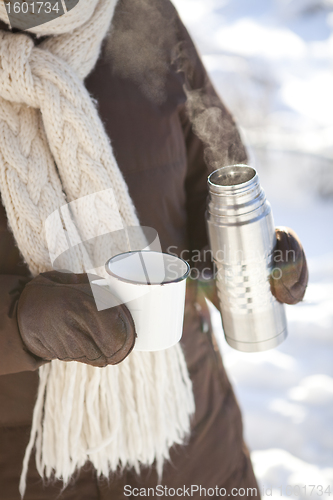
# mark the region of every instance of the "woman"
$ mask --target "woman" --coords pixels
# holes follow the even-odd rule
[[[69,202],[90,190],[75,192],[74,187],[82,182],[89,184],[89,160],[80,158],[80,170],[74,171],[71,150],[80,151],[65,133],[58,138],[56,126],[66,112],[70,123],[70,107],[60,108],[66,95],[74,107],[76,94],[71,88],[81,91],[79,77],[98,104],[98,112],[114,150],[113,183],[119,168],[127,185],[130,198],[121,213],[132,213],[131,198],[141,225],[157,230],[163,250],[179,254],[184,250],[200,251],[208,245],[204,218],[207,193],[206,181],[212,156],[200,137],[200,115],[213,106],[220,118],[218,145],[220,165],[246,162],[246,152],[231,116],[215,93],[189,36],[168,0],[119,0],[114,14],[109,9],[110,1],[82,0],[77,7],[64,16],[61,34],[45,25],[31,30],[32,34],[11,33],[5,21],[1,25],[1,75],[0,86],[3,134],[1,149],[1,259],[0,292],[1,296],[0,405],[0,470],[1,498],[8,500],[20,498],[18,489],[23,459],[28,442],[37,449],[36,460],[30,459],[26,484],[20,483],[26,499],[114,499],[146,492],[160,484],[187,496],[188,487],[194,499],[204,496],[203,489],[213,488],[215,498],[223,494],[246,498],[259,495],[246,490],[257,487],[247,449],[243,441],[240,411],[213,340],[206,304],[195,280],[188,285],[181,353],[172,351],[179,361],[173,365],[177,371],[184,355],[195,401],[195,412],[191,421],[190,435],[184,443],[191,407],[190,389],[185,371],[179,381],[183,384],[184,410],[178,439],[169,437],[170,459],[164,462],[162,478],[157,451],[155,464],[135,470],[131,467],[118,468],[108,456],[110,475],[108,480],[96,477],[109,475],[94,459],[94,452],[84,450],[89,459],[66,476],[63,465],[68,458],[65,447],[69,443],[60,444],[54,467],[48,470],[46,462],[67,424],[74,435],[78,420],[66,422],[66,410],[61,414],[64,418],[53,433],[54,443],[41,442],[46,423],[56,419],[68,387],[53,393],[47,369],[58,360],[79,362],[60,364],[70,366],[102,367],[119,363],[119,367],[129,366],[135,341],[135,327],[127,308],[116,303],[113,308],[97,312],[86,275],[80,270],[71,274],[53,271],[40,241],[45,237],[33,227],[43,198],[43,220],[66,201],[60,197],[63,190]],[[272,290],[280,302],[295,303],[302,299],[307,281],[306,261],[301,245],[290,230],[278,230],[278,250],[295,249],[296,261],[283,268],[283,277]],[[87,99],[81,109],[80,134],[87,115],[91,121],[91,135],[97,134],[99,159],[94,168],[108,167],[100,148],[107,150],[97,119]],[[106,13],[112,18],[112,29],[105,38],[100,52],[89,50],[105,23]],[[52,152],[56,169],[51,164],[42,187],[36,195],[34,186],[40,186],[45,164],[39,165],[38,158]],[[132,452],[135,459],[121,459],[121,445],[115,451],[122,465],[139,463],[138,438]],[[62,481],[43,481],[39,473],[52,476],[52,470],[68,484],[62,493]],[[70,82],[60,97],[58,115],[54,104],[60,83]],[[41,111],[43,125],[27,118],[32,108]],[[121,175],[114,189],[117,195],[128,196]],[[119,380],[119,399],[129,392],[124,380]],[[45,420],[51,392],[54,415]],[[141,438],[143,450],[154,431],[152,424],[149,433]],[[38,391],[38,367],[47,388]],[[71,416],[75,414],[78,396],[74,390]],[[125,411],[119,425],[130,426]],[[38,155],[29,144],[41,144]],[[210,297],[214,300],[214,287],[207,287]],[[34,430],[29,442],[34,407]],[[171,365],[166,364],[166,373],[169,379]],[[32,129],[39,142],[32,141]],[[102,378],[106,367],[97,372]],[[45,58],[45,68],[38,66]],[[246,494],[236,492],[244,487]],[[50,186],[56,186],[49,196]],[[19,154],[16,144],[20,139]]]

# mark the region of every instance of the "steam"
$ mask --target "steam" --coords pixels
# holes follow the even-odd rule
[[[248,158],[232,116],[222,103],[199,62],[193,45],[180,22],[176,11],[170,1],[158,0],[120,0],[117,6],[112,29],[108,37],[106,47],[106,56],[110,59],[114,73],[121,77],[130,79],[138,85],[146,97],[160,106],[167,100],[166,84],[171,65],[177,70],[179,77],[178,86],[181,81],[186,98],[186,110],[194,132],[205,145],[204,158],[210,171],[227,165],[244,162]]]
[[[247,158],[246,151],[241,139],[235,123],[232,117],[212,88],[209,81],[205,90],[191,90],[184,86],[187,99],[186,105],[189,118],[192,124],[193,130],[205,146],[204,155],[205,162],[211,172],[219,168],[229,165],[246,162]]]
[[[112,62],[113,71],[121,77],[130,79],[137,83],[146,97],[161,105],[166,99],[166,92],[165,87],[167,76],[171,62],[171,55],[174,48],[177,44],[177,34],[176,11],[170,2],[158,0],[134,0],[124,1],[120,0],[116,8],[112,29],[108,37],[106,47],[106,55]]]

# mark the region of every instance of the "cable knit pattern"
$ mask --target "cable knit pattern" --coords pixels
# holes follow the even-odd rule
[[[20,250],[34,275],[52,269],[46,239],[45,222],[48,216],[67,203],[83,199],[78,212],[73,208],[77,230],[83,240],[126,227],[140,225],[125,182],[113,155],[111,146],[95,107],[82,82],[97,61],[102,41],[109,28],[117,0],[80,0],[79,5],[63,17],[63,24],[58,19],[32,30],[38,34],[64,33],[69,15],[75,29],[67,33],[49,37],[36,47],[32,39],[24,34],[0,33],[0,171],[1,193],[10,225]],[[99,369],[75,362],[54,361],[40,368],[40,384],[34,412],[32,430],[24,461],[20,490],[24,494],[29,457],[34,446],[36,450],[36,463],[40,474],[49,477],[53,474],[67,483],[75,471],[90,459],[100,475],[106,475],[119,466],[133,466],[139,471],[140,464],[152,464],[155,460],[160,474],[169,449],[175,443],[181,443],[190,429],[190,415],[195,411],[192,390],[182,349],[178,345],[165,351],[153,353],[134,352],[119,365]],[[87,271],[87,262],[78,249],[71,262],[66,263],[73,272]],[[110,257],[110,248],[91,248],[91,260]],[[55,244],[61,237],[62,228],[54,226],[51,232]],[[145,237],[138,235],[137,248],[142,248]],[[7,19],[0,3],[0,19]],[[123,242],[115,242],[115,249],[122,248]],[[88,195],[97,193],[92,204]]]

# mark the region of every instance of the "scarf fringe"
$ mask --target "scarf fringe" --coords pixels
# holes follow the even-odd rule
[[[108,477],[111,472],[121,468],[133,468],[139,473],[141,466],[150,466],[155,464],[159,477],[162,477],[163,464],[169,457],[169,448],[175,444],[182,444],[189,434],[191,416],[195,410],[192,389],[182,351],[179,344],[169,349],[153,353],[134,352],[119,365],[97,368],[80,363],[55,361],[40,368],[40,380],[30,439],[25,455],[19,489],[22,497],[25,491],[29,460],[34,446],[36,450],[36,463],[39,474],[43,477],[61,479],[66,486],[76,471],[89,461],[94,465],[98,476]]]

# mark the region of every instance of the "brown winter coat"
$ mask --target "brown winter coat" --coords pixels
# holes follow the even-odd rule
[[[123,0],[118,5],[114,20],[115,30],[110,40],[106,42],[96,67],[86,81],[87,89],[97,101],[100,115],[111,140],[118,164],[125,178],[141,224],[158,230],[163,250],[178,253],[185,249],[201,249],[208,244],[204,218],[207,193],[206,179],[208,171],[204,160],[203,145],[194,133],[185,110],[186,98],[183,87],[185,80],[192,89],[203,89],[203,94],[222,110],[225,127],[219,141],[231,162],[245,162],[246,154],[231,116],[217,97],[188,35],[168,0],[155,0],[156,10],[145,12],[139,1]],[[162,484],[176,488],[195,484],[206,488],[225,487],[229,493],[231,488],[256,487],[248,452],[243,442],[241,416],[234,394],[213,341],[209,323],[207,328],[207,311],[205,303],[196,304],[196,285],[192,282],[188,287],[182,344],[193,385],[196,404],[196,411],[188,444],[171,450],[171,461],[165,466]],[[5,210],[0,206],[0,500],[19,500],[18,485],[24,451],[28,440],[38,381],[39,360],[27,351],[21,339],[16,320],[16,302],[22,288],[29,278],[29,272],[20,255],[8,226]],[[154,487],[157,483],[155,468],[144,470],[140,476],[131,471],[112,476],[109,483],[97,480],[89,465],[79,472],[77,480],[60,495],[61,483],[45,485],[37,472],[32,458],[30,464],[26,500],[71,499],[88,500],[124,498],[123,487]],[[181,48],[181,56],[175,64],[173,48]]]

